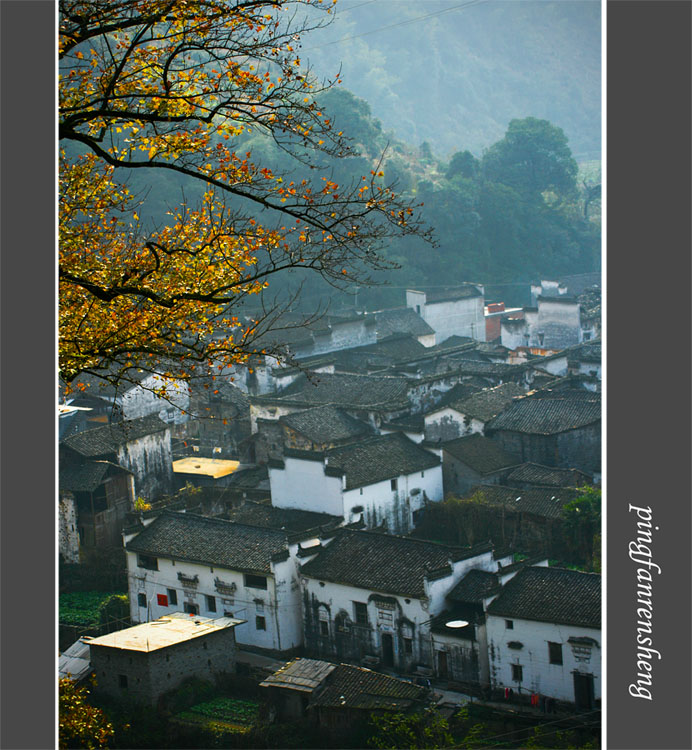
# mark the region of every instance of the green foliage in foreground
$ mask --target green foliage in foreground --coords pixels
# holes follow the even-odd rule
[[[129,612],[127,595],[119,592],[86,591],[59,594],[59,623],[85,627],[96,627],[107,619],[128,617]]]

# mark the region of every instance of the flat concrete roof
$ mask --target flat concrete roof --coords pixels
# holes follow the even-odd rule
[[[83,642],[90,646],[95,645],[130,651],[150,652],[187,641],[242,624],[245,620],[223,617],[213,619],[176,612],[150,622],[137,625],[96,638],[83,637]]]
[[[228,475],[236,471],[240,465],[239,461],[221,459],[203,458],[193,456],[183,458],[172,462],[173,472],[178,473],[191,474],[207,476],[217,479]]]

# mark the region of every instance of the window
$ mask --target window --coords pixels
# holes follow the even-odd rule
[[[266,621],[264,616],[261,616],[257,615],[255,619],[256,630],[266,630]]]
[[[142,592],[138,593],[138,606],[141,607],[146,608],[147,604],[147,600],[146,593]]]
[[[267,590],[267,578],[264,576],[260,576],[248,574],[244,574],[245,587],[260,589]]]
[[[184,612],[188,614],[195,615],[199,614],[199,609],[198,605],[188,602],[184,602]]]
[[[126,690],[128,687],[128,679],[126,675],[119,674],[118,677],[119,685],[120,689]]]
[[[157,594],[157,603],[159,606],[168,607],[168,596],[164,594]]]
[[[392,479],[390,482],[391,490],[395,491],[396,489],[397,491],[398,481],[397,479],[396,479]]]
[[[518,664],[512,664],[512,680],[518,682],[522,682],[523,678],[523,669],[522,665]]]
[[[506,629],[514,629],[514,624],[513,620],[505,620]]]
[[[550,664],[563,665],[562,643],[548,642],[549,660]]]
[[[405,654],[409,655],[413,653],[413,642],[412,638],[405,637],[403,640],[404,646],[404,650]]]
[[[322,636],[329,636],[329,624],[328,622],[324,620],[320,620],[320,632]]]
[[[208,611],[214,613],[217,611],[216,602],[216,597],[209,595],[205,596],[206,602],[206,607]]]
[[[158,561],[156,557],[140,554],[138,553],[137,562],[138,567],[143,568],[149,570],[158,571]]]
[[[368,625],[367,605],[365,603],[357,602],[353,602],[354,606],[354,619],[356,624],[361,625]]]
[[[425,474],[424,470],[422,471],[421,472],[421,478],[424,478]]]
[[[363,488],[361,487],[359,491],[359,494],[362,495],[363,495]]]
[[[177,591],[174,589],[167,589],[167,593],[169,601],[171,606],[175,606],[178,604],[177,595]]]

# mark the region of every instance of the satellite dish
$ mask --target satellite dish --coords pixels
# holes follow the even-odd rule
[[[467,626],[470,622],[463,620],[454,620],[445,623],[446,627],[453,628],[462,628]]]

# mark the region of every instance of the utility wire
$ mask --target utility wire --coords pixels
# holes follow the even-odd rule
[[[345,37],[308,48],[304,51],[309,51],[327,46],[373,34],[378,32],[428,19],[451,11],[476,5],[484,2],[487,0],[470,0],[470,1],[421,16],[384,26],[354,35]]]

